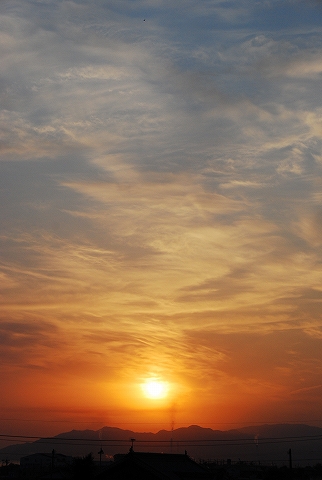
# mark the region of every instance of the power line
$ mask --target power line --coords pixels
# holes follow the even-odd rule
[[[245,426],[254,425],[267,425],[288,424],[304,424],[321,423],[322,419],[320,418],[318,419],[313,419],[307,420],[303,419],[289,420],[283,420],[283,422],[261,420],[263,421],[231,422],[198,422],[198,426],[205,425],[247,425]],[[0,418],[0,421],[18,421],[22,422],[45,423],[87,424],[100,424],[104,423],[104,420],[99,421],[95,420],[91,421],[78,421],[61,419],[61,420],[30,419],[22,418]],[[115,422],[119,425],[128,425],[129,423],[132,425],[169,425],[171,422],[134,422]],[[176,420],[175,425],[194,425],[196,422],[177,422]]]
[[[82,446],[95,444],[99,443],[103,444],[107,444],[111,446],[122,446],[129,443],[129,439],[103,439],[81,438],[41,437],[37,436],[17,435],[12,435],[0,434],[0,440],[14,440],[19,442],[43,444],[54,443],[58,445],[67,445]],[[230,446],[254,445],[254,438],[247,437],[249,438],[233,438],[229,439],[225,438],[201,439],[187,439],[183,440],[177,439],[172,439],[177,445],[191,447],[215,447],[224,443]],[[260,445],[267,444],[289,443],[322,440],[322,434],[317,435],[288,436],[284,437],[262,437],[256,438]],[[165,440],[151,439],[137,439],[135,444],[148,444],[152,447],[156,447],[165,444],[169,444],[170,439]],[[34,440],[34,442],[28,442],[28,440]]]

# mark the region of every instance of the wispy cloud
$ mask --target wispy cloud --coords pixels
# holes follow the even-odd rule
[[[1,45],[1,213],[1,339],[6,378],[10,380],[3,407],[9,407],[12,396],[26,397],[31,406],[34,392],[27,385],[46,384],[45,406],[63,408],[63,396],[70,410],[77,402],[76,390],[85,383],[79,409],[102,408],[94,398],[98,388],[104,390],[104,402],[110,393],[111,412],[121,399],[124,415],[126,385],[133,387],[147,375],[167,376],[178,387],[188,419],[198,402],[189,404],[189,392],[201,392],[198,406],[220,396],[231,406],[235,397],[240,399],[240,416],[250,414],[245,405],[263,404],[252,411],[262,419],[267,411],[284,412],[292,395],[295,416],[304,397],[313,395],[318,384],[321,332],[321,122],[320,84],[322,47],[317,2],[235,1],[176,2],[70,1],[47,2],[13,0],[0,3]]]

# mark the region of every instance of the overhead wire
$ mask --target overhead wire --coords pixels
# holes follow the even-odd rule
[[[135,439],[136,445],[143,444],[148,444],[152,447],[156,447],[161,445],[168,444],[173,441],[178,445],[182,446],[205,447],[214,447],[219,446],[224,443],[229,446],[233,446],[260,445],[267,444],[290,443],[322,440],[322,433],[315,435],[288,436],[282,437],[261,437],[233,438],[229,439],[225,438],[200,439],[175,439],[171,437],[165,440],[153,439]],[[58,445],[75,445],[81,446],[96,444],[104,444],[112,446],[122,446],[129,443],[131,439],[118,439],[114,438],[110,439],[77,438],[59,437],[46,437],[22,435],[0,434],[0,440],[5,441],[16,441],[18,442],[43,444],[54,443]]]

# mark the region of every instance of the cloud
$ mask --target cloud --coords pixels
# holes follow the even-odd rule
[[[301,2],[180,2],[115,2],[82,1],[46,2],[16,0],[2,3],[0,14],[2,51],[1,102],[1,238],[2,335],[7,379],[12,375],[5,403],[25,392],[31,406],[34,398],[28,383],[46,385],[45,404],[62,408],[62,397],[70,399],[67,408],[97,405],[97,390],[102,393],[100,406],[110,397],[113,405],[121,401],[120,394],[148,374],[168,375],[186,400],[190,391],[201,392],[200,399],[224,398],[229,405],[238,390],[245,405],[263,402],[262,416],[267,406],[264,392],[274,402],[286,402],[291,392],[311,392],[318,383],[319,368],[309,350],[319,359],[321,260],[321,182],[320,27],[314,19],[317,7]],[[79,405],[76,392],[84,384]]]

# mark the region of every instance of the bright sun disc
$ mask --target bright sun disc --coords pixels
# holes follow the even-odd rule
[[[168,387],[166,383],[161,381],[155,380],[148,380],[142,385],[143,391],[146,397],[153,399],[159,399],[163,398],[167,395]]]

